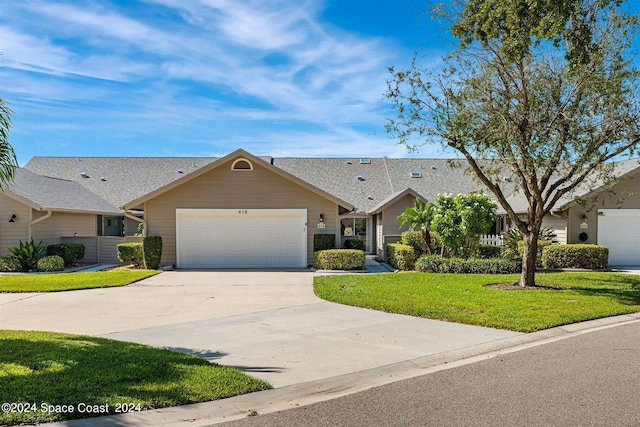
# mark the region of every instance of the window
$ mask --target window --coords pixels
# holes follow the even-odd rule
[[[365,243],[365,251],[368,246],[368,237],[367,228],[368,218],[341,218],[341,240],[343,246],[345,240],[357,238],[362,239]]]
[[[245,170],[245,171],[249,170],[253,170],[253,167],[251,162],[250,161],[243,158],[241,158],[234,161],[231,168],[233,170]]]

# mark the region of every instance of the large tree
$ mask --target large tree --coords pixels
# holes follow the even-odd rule
[[[15,170],[18,165],[15,153],[12,147],[9,143],[8,138],[11,123],[10,118],[11,111],[6,104],[4,100],[0,97],[0,188],[5,188],[12,183],[15,175]]]
[[[524,238],[523,267],[519,285],[535,286],[535,266],[538,238],[543,218],[562,199],[572,196],[578,186],[594,180],[614,178],[611,163],[622,155],[634,156],[640,140],[640,106],[638,102],[639,74],[629,50],[638,27],[636,17],[623,13],[619,0],[459,0],[456,5],[439,10],[452,20],[451,33],[459,42],[458,47],[445,59],[443,67],[425,68],[420,65],[421,56],[416,56],[408,69],[390,69],[392,75],[386,96],[394,103],[397,116],[388,121],[387,130],[397,136],[399,143],[416,150],[423,144],[440,144],[458,152],[478,178],[495,196]],[[527,214],[521,217],[511,205],[509,195],[515,185],[528,202]],[[506,170],[516,178],[511,183],[502,180]]]

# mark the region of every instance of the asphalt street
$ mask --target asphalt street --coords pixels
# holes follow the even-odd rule
[[[520,351],[498,355],[490,359],[370,389],[359,393],[289,410],[254,416],[218,425],[227,426],[479,426],[640,426],[640,321],[629,324],[606,328]]]

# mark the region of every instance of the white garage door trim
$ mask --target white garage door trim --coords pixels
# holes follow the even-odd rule
[[[176,258],[178,268],[303,268],[307,266],[307,209],[194,209],[178,208],[176,212]]]
[[[598,244],[605,246],[609,248],[609,266],[635,266],[640,265],[640,209],[598,209]]]

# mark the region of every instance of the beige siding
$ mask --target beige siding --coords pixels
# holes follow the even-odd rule
[[[61,243],[75,243],[85,245],[85,256],[80,262],[91,264],[92,263],[109,263],[116,264],[120,263],[117,257],[117,244],[127,242],[138,242],[142,241],[142,237],[92,236],[83,236],[75,237],[65,236],[61,238]]]
[[[585,207],[578,205],[571,207],[568,214],[568,243],[597,243],[597,214],[598,209],[613,209],[617,208],[636,209],[640,209],[640,173],[636,175],[619,183],[613,187],[613,193],[603,192],[595,198],[590,199]],[[589,239],[585,242],[581,242],[578,237],[582,232],[586,232]],[[583,222],[582,215],[587,215],[587,228],[580,228]]]
[[[10,254],[8,248],[17,246],[19,239],[23,241],[28,240],[28,225],[30,221],[30,214],[31,208],[8,197],[0,193],[0,256],[6,256]],[[14,213],[17,217],[14,223],[8,222]]]
[[[557,237],[558,243],[563,244],[567,244],[567,223],[566,219],[562,218],[555,217],[550,215],[546,215],[543,219],[542,224],[542,228],[550,228],[554,230]]]
[[[397,218],[405,209],[413,205],[415,197],[411,195],[406,195],[386,208],[382,213],[378,215],[378,229],[377,250],[378,254],[385,256],[385,236],[400,236],[402,232],[407,231],[410,225],[401,226]],[[396,241],[395,237],[392,241]]]
[[[317,233],[335,234],[337,229],[337,209],[336,204],[269,170],[262,165],[254,164],[254,171],[231,171],[231,166],[234,159],[151,200],[146,203],[145,216],[148,226],[147,235],[161,235],[163,239],[162,264],[172,264],[176,262],[176,208],[262,209],[307,209],[308,263],[313,264],[313,235]],[[325,229],[319,230],[317,226],[320,213],[324,214]]]
[[[35,241],[43,240],[44,243],[51,244],[61,243],[61,236],[73,236],[76,232],[78,236],[95,236],[97,232],[97,220],[96,215],[53,212],[51,216],[33,225],[32,230],[32,234]],[[34,211],[33,218],[35,220],[46,215],[46,212],[42,212]]]

